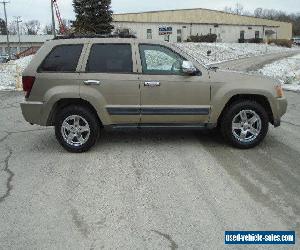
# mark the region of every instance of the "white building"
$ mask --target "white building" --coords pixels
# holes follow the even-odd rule
[[[237,42],[241,39],[250,39],[254,38],[271,39],[292,39],[292,23],[281,22],[253,17],[236,15],[214,10],[200,9],[186,9],[184,10],[175,10],[157,11],[137,13],[115,14],[113,26],[117,29],[128,29],[137,35],[138,38],[147,39],[155,39],[176,42],[186,41],[189,36],[213,34],[216,34],[219,42]]]
[[[20,38],[20,44],[19,41],[19,37],[16,35],[10,35],[9,37],[11,52],[12,55],[26,50],[30,48],[37,49],[41,47],[45,41],[52,39],[53,39],[53,35],[21,35]],[[0,54],[8,54],[7,37],[6,35],[0,35]]]

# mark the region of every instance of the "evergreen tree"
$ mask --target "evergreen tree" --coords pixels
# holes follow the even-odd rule
[[[112,19],[111,0],[73,0],[73,5],[76,16],[76,20],[73,24],[76,33],[108,34],[112,32],[113,26],[111,25]]]

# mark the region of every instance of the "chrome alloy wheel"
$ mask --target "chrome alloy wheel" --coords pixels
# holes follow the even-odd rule
[[[243,143],[248,143],[253,141],[258,137],[261,132],[262,128],[262,121],[260,117],[255,111],[251,110],[243,110],[235,116],[232,121],[232,132],[235,138],[239,141]]]
[[[74,115],[67,117],[63,122],[61,128],[61,133],[63,137],[63,138],[68,144],[72,146],[79,147],[85,144],[88,140],[90,136],[91,130],[90,132],[90,127],[87,121],[82,117],[78,115]]]

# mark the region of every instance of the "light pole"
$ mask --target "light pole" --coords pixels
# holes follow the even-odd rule
[[[56,35],[55,22],[54,7],[54,1],[56,0],[50,0],[51,2],[51,7],[52,21],[52,33],[55,39]]]
[[[6,4],[10,2],[5,1],[1,1],[3,2],[0,2],[1,3],[3,4],[5,17],[6,30],[7,42],[7,47],[9,59],[11,58],[11,52],[10,45],[9,36],[7,16],[6,8]]]
[[[22,21],[20,16],[15,17],[16,19],[17,26],[18,40],[18,49],[17,53],[19,54],[21,51],[21,42],[20,31],[20,27],[19,25]]]

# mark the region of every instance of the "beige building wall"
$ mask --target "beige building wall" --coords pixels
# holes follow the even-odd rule
[[[281,22],[258,18],[253,17],[236,15],[223,12],[219,11],[203,9],[187,9],[185,10],[177,10],[159,11],[139,13],[117,14],[114,15],[114,22],[147,23],[169,23],[202,24],[212,24],[240,26],[258,26],[265,27],[265,29],[272,28],[277,28],[277,39],[292,39],[292,24],[290,23]]]

